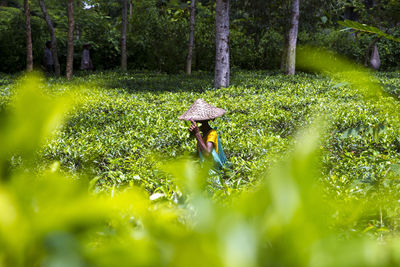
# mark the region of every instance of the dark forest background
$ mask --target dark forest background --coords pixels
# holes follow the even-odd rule
[[[400,5],[398,0],[381,1],[345,0],[301,0],[298,45],[308,44],[327,48],[363,64],[369,47],[377,37],[345,30],[336,22],[348,19],[374,26],[391,35],[400,37]],[[185,67],[189,29],[190,1],[172,0],[131,0],[129,4],[127,32],[127,55],[128,69],[145,69],[171,73],[183,72]],[[279,69],[285,44],[285,35],[289,27],[290,9],[290,1],[272,0],[232,0],[230,14],[230,56],[233,69]],[[121,14],[122,6],[120,1],[102,0],[75,1],[74,68],[79,70],[80,58],[83,44],[88,42],[92,45],[91,52],[93,63],[97,70],[118,68],[120,64]],[[26,66],[26,46],[23,1],[3,1],[0,4],[0,72],[11,73],[22,71]],[[195,36],[195,46],[193,60],[193,70],[213,71],[215,64],[215,0],[199,0],[197,4]],[[47,0],[46,6],[55,27],[61,70],[65,71],[67,48],[67,36],[68,24],[66,12],[67,1]],[[37,0],[30,1],[34,67],[39,69],[42,61],[45,42],[51,38]],[[381,38],[377,40],[382,70],[392,70],[400,67],[400,43]]]

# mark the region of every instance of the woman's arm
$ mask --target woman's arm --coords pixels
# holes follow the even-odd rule
[[[211,142],[207,142],[207,144],[205,144],[203,139],[202,138],[200,131],[195,121],[191,120],[192,121],[192,125],[189,127],[189,131],[193,133],[194,133],[195,137],[200,148],[203,153],[207,156],[211,153],[214,147],[214,144]]]

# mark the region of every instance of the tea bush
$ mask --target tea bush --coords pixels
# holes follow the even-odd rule
[[[330,120],[323,117],[314,121],[309,114],[314,110],[332,110],[333,114],[339,106],[352,103],[366,104],[347,87],[342,87],[347,102],[337,99],[331,103],[331,98],[341,86],[333,85],[330,80],[305,74],[294,78],[285,78],[275,75],[266,76],[262,73],[239,73],[236,81],[250,81],[251,87],[241,86],[215,91],[193,92],[182,87],[176,93],[155,91],[129,93],[121,89],[101,89],[99,78],[103,75],[91,76],[84,84],[80,78],[73,83],[50,80],[50,89],[35,78],[23,79],[12,85],[12,93],[6,101],[5,112],[1,112],[0,147],[0,265],[5,266],[262,266],[268,265],[297,266],[397,266],[400,262],[398,255],[400,244],[395,231],[396,221],[398,197],[394,191],[376,190],[377,197],[363,198],[330,198],[322,188],[325,184],[316,182],[328,174],[321,174],[317,167],[322,157],[332,155],[328,147],[321,149],[321,145],[332,144],[329,135],[346,139],[371,134],[365,127],[343,131],[330,121],[342,119],[347,113],[339,113]],[[193,143],[175,144],[159,144],[157,139],[130,132],[130,128],[154,125],[158,127],[183,127],[170,135],[185,140],[187,136],[179,136],[188,126],[175,123],[176,117],[165,116],[164,120],[171,120],[170,124],[159,122],[158,114],[166,111],[179,113],[185,109],[184,105],[169,106],[160,97],[180,103],[187,98],[212,95],[217,103],[216,94],[234,96],[238,103],[228,97],[224,98],[229,109],[242,119],[241,124],[225,128],[224,143],[232,161],[262,162],[256,157],[264,152],[265,144],[246,144],[234,130],[247,134],[248,140],[269,142],[271,150],[286,146],[282,159],[265,174],[258,177],[258,183],[223,202],[212,200],[209,194],[204,194],[209,178],[207,167],[199,168],[191,159],[175,159],[162,163],[153,159],[146,146],[153,146],[163,158],[173,158],[171,146],[175,152],[192,148]],[[102,165],[92,164],[94,170],[106,171],[112,159],[130,152],[139,160],[149,153],[143,164],[153,163],[163,172],[162,176],[139,177],[143,185],[152,181],[166,184],[157,177],[169,177],[182,196],[178,204],[162,200],[157,193],[152,195],[134,185],[106,194],[88,194],[84,176],[79,174],[76,179],[65,177],[52,157],[59,159],[64,169],[82,169],[91,160],[105,159]],[[128,142],[118,147],[114,134],[115,129],[122,129],[145,143],[136,142],[138,154],[132,153]],[[285,79],[296,102],[277,88],[263,89],[262,84],[284,84]],[[274,106],[278,107],[259,121],[247,111],[256,112]],[[71,145],[74,138],[92,152],[77,156],[85,150]],[[378,128],[372,134],[376,141],[390,132]],[[137,115],[126,129],[128,113],[135,111]],[[96,181],[122,183],[108,175]],[[310,109],[296,117],[290,112],[303,109],[308,105]],[[224,122],[231,125],[235,123],[233,117],[225,116]],[[37,164],[42,165],[46,159],[53,163],[38,170]],[[367,117],[360,114],[360,124],[368,123]],[[275,113],[279,122],[273,125],[269,123]],[[269,101],[258,91],[277,98]],[[365,113],[391,103],[375,105]],[[264,136],[267,131],[262,129],[268,129],[275,141]],[[307,86],[292,82],[300,78]],[[233,164],[232,171],[237,171],[241,164]],[[249,110],[239,104],[249,101]],[[86,123],[94,117],[93,128]],[[361,111],[348,109],[353,116]],[[282,119],[283,115],[291,115],[292,120]],[[238,182],[244,175],[229,179]],[[378,238],[368,238],[368,233],[376,234]],[[37,149],[46,144],[44,150],[37,154]],[[91,91],[82,91],[81,87],[89,86]],[[117,80],[126,76],[119,74],[113,77]],[[281,139],[287,140],[279,146],[275,145]],[[98,81],[97,85],[90,81],[94,76]],[[246,152],[253,152],[252,157],[246,158]],[[243,150],[233,150],[237,143]],[[297,134],[292,127],[302,128]],[[282,135],[282,130],[291,131],[286,135]],[[322,96],[330,91],[324,102]],[[324,86],[311,86],[313,82]],[[234,187],[226,183],[225,189]],[[301,117],[307,122],[299,123]],[[92,179],[90,186],[97,182]],[[383,145],[389,141],[379,141]],[[347,147],[346,143],[337,146]]]
[[[62,79],[49,79],[47,91],[54,95],[71,91],[70,85],[82,88],[74,93],[81,103],[71,112],[68,120],[56,137],[45,146],[41,153],[42,159],[50,164],[58,160],[62,168],[73,173],[83,171],[97,177],[97,190],[105,190],[136,183],[152,193],[161,193],[168,198],[173,198],[175,190],[168,177],[159,170],[159,162],[195,152],[195,141],[189,138],[188,125],[176,119],[199,97],[211,103],[227,110],[227,115],[214,121],[211,125],[217,127],[226,153],[231,163],[231,168],[225,170],[223,176],[229,190],[217,183],[212,186],[212,190],[225,194],[255,181],[257,177],[280,159],[284,158],[296,132],[308,125],[315,114],[326,114],[329,127],[328,134],[321,144],[324,148],[322,159],[325,180],[332,191],[339,195],[344,192],[352,192],[390,173],[391,166],[399,161],[400,143],[397,117],[384,111],[384,104],[370,99],[364,99],[347,84],[311,74],[302,73],[292,77],[266,72],[234,72],[231,87],[214,91],[210,86],[211,74],[200,72],[191,77],[143,72],[132,73],[100,72],[88,76],[76,77],[72,83],[67,83]],[[398,107],[396,94],[399,90],[400,79],[398,72],[378,74],[378,78],[390,94],[380,100]],[[3,95],[12,89],[11,80],[4,78]]]
[[[376,74],[376,78],[364,71],[353,70],[340,62],[328,62],[327,69],[331,78],[304,73],[291,77],[269,72],[233,72],[232,87],[214,90],[210,86],[211,74],[200,72],[191,77],[144,72],[130,73],[101,72],[76,78],[70,82],[60,79],[23,79],[14,81],[13,77],[1,76],[2,127],[0,133],[0,193],[2,213],[0,217],[0,264],[7,266],[44,265],[108,266],[157,265],[186,266],[190,264],[221,266],[255,266],[269,264],[307,266],[389,266],[398,264],[398,194],[399,120],[397,113],[400,76],[398,72]],[[176,119],[199,97],[227,110],[227,114],[212,124],[217,127],[225,150],[231,164],[217,176],[209,176],[206,168],[198,169],[193,161],[180,158],[195,152],[195,141],[190,139],[185,122]],[[94,195],[86,193],[85,177],[89,177],[90,192],[105,192]],[[72,103],[62,126],[61,117]],[[65,179],[67,175],[78,179]]]

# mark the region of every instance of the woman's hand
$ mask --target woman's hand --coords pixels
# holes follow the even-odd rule
[[[196,123],[192,118],[191,120],[192,124],[190,125],[189,130],[192,133],[196,135],[201,133],[200,132],[200,131]]]
[[[214,147],[214,144],[211,142],[207,142],[207,144],[205,144],[202,137],[199,129],[196,123],[192,118],[191,120],[189,120],[193,123],[190,125],[189,130],[194,136],[195,137],[200,148],[206,157],[207,156],[210,154]]]

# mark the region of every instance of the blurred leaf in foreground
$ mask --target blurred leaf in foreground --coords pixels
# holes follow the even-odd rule
[[[382,88],[377,78],[373,76],[370,70],[354,63],[347,59],[341,56],[323,48],[303,46],[299,48],[297,63],[299,67],[305,70],[326,74],[332,78],[344,83],[349,83],[353,88],[355,93],[360,93],[366,97],[380,97],[383,93]]]
[[[8,107],[0,115],[0,162],[0,171],[4,173],[5,166],[12,156],[22,157],[22,160],[32,160],[34,154],[40,147],[48,137],[52,135],[57,128],[62,124],[64,117],[72,102],[70,96],[59,97],[55,99],[45,95],[42,89],[41,78],[39,74],[31,74],[19,79],[16,94]]]
[[[371,26],[354,21],[349,20],[345,20],[343,21],[338,21],[338,25],[339,24],[349,29],[353,29],[359,31],[377,35],[379,37],[384,37],[384,38],[398,42],[400,42],[400,38],[398,38],[392,35],[388,34],[373,26]]]

